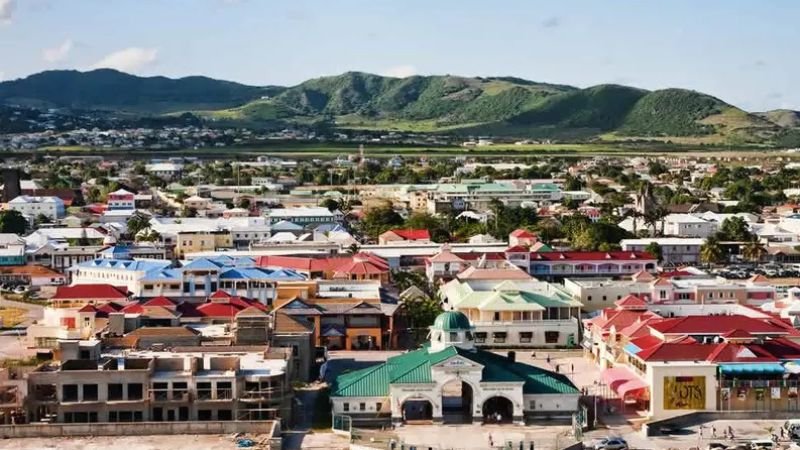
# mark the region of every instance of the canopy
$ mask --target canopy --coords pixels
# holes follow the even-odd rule
[[[739,374],[743,375],[748,374],[783,374],[785,371],[784,366],[776,362],[774,363],[737,363],[719,364],[720,372],[725,375],[735,375]]]
[[[626,367],[616,367],[604,370],[602,376],[603,381],[615,392],[623,399],[630,393],[635,393],[639,396],[645,393],[647,388],[649,387],[647,383]]]
[[[789,374],[800,374],[800,362],[796,361],[789,361],[791,362],[786,362],[784,365],[785,372]]]

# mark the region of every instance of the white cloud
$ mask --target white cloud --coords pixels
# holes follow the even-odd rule
[[[5,72],[1,71],[0,72],[0,82],[6,81],[5,80]]]
[[[16,6],[16,0],[0,0],[0,23],[10,23]]]
[[[106,56],[92,66],[92,68],[109,68],[119,70],[125,72],[135,72],[151,65],[157,61],[158,49],[154,48],[149,48],[132,47],[116,51]]]
[[[71,39],[67,39],[60,44],[54,47],[45,49],[43,51],[42,56],[44,60],[49,63],[56,63],[61,62],[67,59],[73,47],[73,43]]]
[[[412,65],[399,65],[387,69],[381,72],[381,75],[391,77],[404,78],[412,76],[417,74],[417,68]]]

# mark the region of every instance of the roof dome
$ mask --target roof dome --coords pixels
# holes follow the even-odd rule
[[[448,311],[440,314],[436,317],[433,328],[445,331],[468,330],[473,329],[468,318],[464,313],[456,311]]]

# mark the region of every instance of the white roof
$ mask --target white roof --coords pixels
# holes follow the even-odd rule
[[[18,204],[41,203],[52,203],[63,204],[63,202],[60,198],[52,196],[34,196],[20,195],[7,203],[11,205]]]
[[[180,171],[183,169],[183,165],[174,163],[154,163],[146,165],[146,171]]]
[[[160,234],[175,234],[181,232],[207,232],[223,230],[236,231],[269,231],[269,226],[264,217],[235,217],[203,218],[199,217],[191,218],[171,218],[155,217],[150,220],[151,228]]]
[[[268,215],[272,218],[299,217],[297,216],[310,217],[333,217],[336,215],[328,209],[323,207],[297,207],[295,208],[283,208],[273,209],[269,211]]]

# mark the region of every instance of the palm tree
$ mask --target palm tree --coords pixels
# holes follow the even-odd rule
[[[766,249],[762,243],[756,239],[753,239],[744,244],[742,251],[742,256],[747,260],[755,263],[760,262],[766,253]]]
[[[721,247],[717,238],[712,236],[706,239],[705,243],[701,247],[699,256],[700,256],[701,261],[707,264],[715,264],[721,262],[724,256],[722,247]]]
[[[360,246],[356,243],[352,243],[347,249],[347,253],[351,255],[354,255],[360,252]]]

